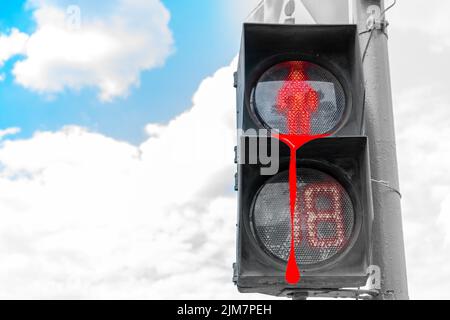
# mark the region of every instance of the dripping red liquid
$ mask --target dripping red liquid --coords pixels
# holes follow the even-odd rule
[[[297,151],[306,144],[316,139],[325,137],[327,135],[313,135],[311,127],[312,114],[317,111],[320,104],[319,94],[308,84],[307,70],[308,66],[308,62],[293,61],[285,63],[290,70],[284,85],[279,89],[277,100],[277,111],[285,116],[287,127],[289,134],[277,134],[273,136],[289,146],[290,150],[289,182],[290,198],[291,238],[291,247],[285,276],[286,280],[289,284],[296,284],[300,281],[301,276],[296,259],[296,242],[300,239],[296,239],[295,232],[295,211],[297,199]]]
[[[297,205],[297,151],[306,144],[316,139],[325,137],[325,135],[286,135],[278,134],[273,136],[286,144],[290,149],[289,185],[290,197],[290,207],[291,229],[291,246],[289,258],[286,271],[286,281],[290,284],[295,284],[299,282],[301,278],[300,272],[297,264],[295,250],[296,242],[294,229],[295,227],[295,209]]]

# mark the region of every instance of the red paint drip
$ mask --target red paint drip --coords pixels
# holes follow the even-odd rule
[[[291,233],[291,245],[289,258],[286,271],[286,281],[290,284],[296,284],[300,281],[301,276],[296,259],[296,242],[300,242],[295,235],[296,212],[295,211],[297,199],[297,152],[302,146],[314,140],[325,137],[327,135],[313,135],[311,132],[311,126],[312,114],[317,111],[320,104],[319,95],[307,82],[308,78],[306,71],[309,63],[300,61],[294,61],[286,63],[290,71],[285,83],[279,91],[277,99],[277,107],[279,112],[285,115],[289,134],[277,134],[273,136],[289,146],[290,150],[290,162],[289,177],[290,199]],[[298,223],[301,219],[297,219]]]
[[[290,194],[290,207],[291,229],[291,249],[286,271],[286,281],[290,284],[297,284],[301,278],[300,272],[297,264],[295,250],[296,242],[294,228],[295,230],[295,222],[296,214],[295,209],[297,205],[297,151],[306,144],[314,140],[325,137],[327,135],[284,135],[280,134],[273,136],[289,146],[290,150],[289,186]]]

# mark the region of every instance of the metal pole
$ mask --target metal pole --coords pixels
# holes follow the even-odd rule
[[[402,222],[398,172],[391,87],[386,28],[383,17],[384,0],[356,0],[355,8],[358,27],[360,33],[361,51],[365,53],[364,68],[366,87],[366,113],[365,131],[370,140],[371,168],[373,183],[374,217],[375,217],[373,232],[373,264],[381,267],[381,294],[377,299],[384,300],[408,300],[408,292]],[[368,32],[373,24],[374,31]]]

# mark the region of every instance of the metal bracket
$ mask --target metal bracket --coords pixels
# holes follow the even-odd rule
[[[396,0],[395,0],[393,5],[382,12],[380,6],[374,5],[369,6],[367,10],[368,18],[366,22],[366,30],[359,33],[360,36],[367,33],[370,33],[367,42],[362,58],[363,63],[364,61],[371,41],[375,30],[380,30],[388,39],[388,35],[386,30],[389,24],[385,18],[385,14],[387,10],[396,4]]]
[[[364,288],[359,288],[355,289],[351,288],[335,289],[308,289],[290,292],[288,295],[290,297],[294,300],[306,300],[306,298],[336,298],[347,299],[366,300],[370,300],[380,295],[381,291],[381,271],[380,267],[375,265],[368,266],[367,273],[368,277],[366,285]]]
[[[349,289],[331,289],[329,290],[325,289],[315,290],[310,290],[304,290],[288,294],[288,296],[294,300],[305,300],[308,298],[325,298],[346,299],[367,300],[371,300],[380,294],[377,290]]]
[[[385,18],[385,11],[382,12],[380,7],[375,5],[373,5],[368,7],[367,12],[369,16],[367,20],[366,25],[367,30],[363,33],[371,32],[374,30],[379,30],[386,34],[386,30],[389,25],[389,23]]]
[[[367,13],[370,15],[366,22],[368,32],[377,29],[375,30],[380,30],[386,35],[387,35],[386,30],[389,24],[385,17],[386,16],[386,12],[393,8],[396,4],[398,0],[394,0],[392,4],[382,11],[380,7],[376,5],[372,5],[367,8]]]
[[[366,27],[367,25],[367,30],[370,31],[374,29],[376,30],[380,30],[384,32],[385,32],[388,26],[389,26],[389,22],[385,19],[375,19],[375,17],[374,16],[370,16],[367,21]]]

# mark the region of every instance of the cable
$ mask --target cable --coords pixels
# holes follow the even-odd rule
[[[387,181],[377,180],[371,179],[371,181],[379,184],[396,193],[402,198],[402,195],[400,191],[392,187]]]
[[[370,35],[368,40],[366,44],[366,45],[362,58],[362,63],[364,63],[366,57],[370,44],[371,41],[375,30],[375,28],[372,28],[370,31]]]
[[[364,63],[368,50],[371,41],[373,37],[374,30],[376,29],[376,25],[374,23],[374,25],[370,27],[370,29],[364,31],[359,33],[359,35],[362,35],[366,33],[370,32],[370,35],[365,48],[362,58],[362,62]],[[396,5],[397,1],[398,0],[394,0],[394,2],[389,6],[382,11],[380,15],[380,21],[384,21],[386,13]],[[386,34],[383,29],[383,33],[387,36],[387,34]]]
[[[383,10],[383,11],[380,16],[381,19],[381,17],[385,18],[385,15],[387,11],[388,11],[396,5],[397,1],[398,0],[394,0],[394,1],[390,6]]]
[[[360,135],[363,135],[363,131],[365,122],[364,119],[365,121],[366,104],[366,91],[364,88],[363,98],[363,102],[362,115],[361,119],[362,119],[360,127]]]

